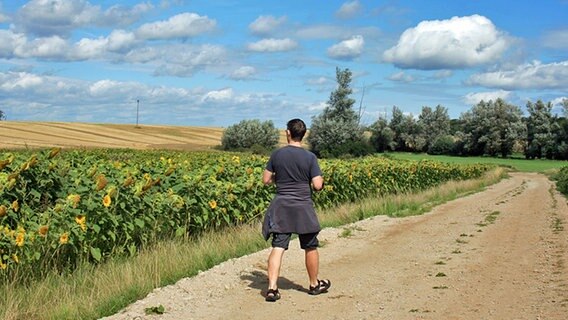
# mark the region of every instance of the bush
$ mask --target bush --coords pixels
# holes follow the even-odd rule
[[[428,154],[437,155],[449,155],[453,153],[454,147],[455,145],[453,136],[449,135],[441,135],[436,138],[435,138],[433,143],[430,146],[428,150]]]
[[[255,119],[253,120],[244,120],[227,128],[223,133],[221,141],[221,148],[224,150],[240,150],[253,148],[257,151],[262,149],[273,150],[279,142],[279,135],[278,131],[274,126],[273,122],[269,120],[264,122]]]
[[[559,191],[565,195],[568,195],[568,166],[562,168],[556,176],[557,182],[556,181],[557,188]]]

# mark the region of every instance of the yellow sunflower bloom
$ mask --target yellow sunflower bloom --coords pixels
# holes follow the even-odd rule
[[[3,263],[0,259],[0,269],[5,270],[7,269],[7,264]]]
[[[25,238],[25,234],[21,232],[17,234],[16,239],[16,244],[18,247],[22,247],[24,244]]]
[[[69,240],[69,236],[67,232],[66,232],[62,234],[59,239],[60,244],[65,245],[63,244],[67,244]]]
[[[45,237],[47,236],[47,234],[49,227],[46,225],[41,226],[38,230],[38,234],[39,232],[40,236]]]
[[[209,205],[211,209],[215,209],[217,206],[217,202],[215,200],[211,200],[210,202],[209,200]]]
[[[76,222],[80,227],[83,231],[86,231],[86,216],[84,215],[78,215],[75,219]]]
[[[73,208],[76,208],[80,201],[80,195],[76,194],[71,194],[67,196],[67,200],[68,200],[71,205],[72,203]]]
[[[16,254],[12,254],[12,259],[16,264],[19,263],[19,258]]]
[[[1,205],[0,208],[0,218],[6,215],[7,214],[7,210],[5,206],[3,205]]]
[[[103,199],[103,204],[105,207],[109,207],[110,206],[112,201],[110,196],[107,193]]]
[[[20,207],[18,202],[19,201],[15,200],[12,202],[12,206],[11,206],[15,213],[16,212],[18,211]]]

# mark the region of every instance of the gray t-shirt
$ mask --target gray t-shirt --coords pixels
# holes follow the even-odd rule
[[[286,146],[273,152],[267,164],[266,169],[271,172],[275,173],[275,181],[278,195],[286,195],[306,200],[311,198],[311,193],[310,184],[313,177],[323,175],[319,167],[316,156],[312,153],[300,147],[290,146]]]
[[[267,240],[271,233],[293,233],[302,234],[319,232],[321,228],[318,221],[311,196],[311,189],[310,185],[312,178],[322,175],[316,156],[312,153],[300,147],[290,146],[286,146],[272,153],[265,169],[275,174],[275,180],[277,191],[265,215],[263,226],[263,235]]]

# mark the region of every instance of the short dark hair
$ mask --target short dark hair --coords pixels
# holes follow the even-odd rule
[[[289,121],[288,121],[287,125],[287,129],[290,133],[291,139],[294,141],[300,142],[303,138],[307,130],[305,123],[300,119],[296,118]]]

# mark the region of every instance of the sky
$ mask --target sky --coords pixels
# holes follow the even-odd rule
[[[289,119],[300,118],[310,125],[312,117],[322,112],[336,84],[336,68],[351,70],[354,108],[361,115],[362,123],[369,125],[381,117],[389,118],[394,105],[407,114],[418,116],[423,107],[447,107],[450,118],[455,119],[479,102],[501,98],[525,111],[527,102],[540,100],[554,104],[553,112],[561,113],[561,100],[568,97],[568,0],[452,0],[322,1],[317,0],[255,1],[210,0],[206,1],[170,1],[0,0],[0,107],[8,121],[42,121],[226,127],[245,120],[273,121],[276,127],[283,128]]]

